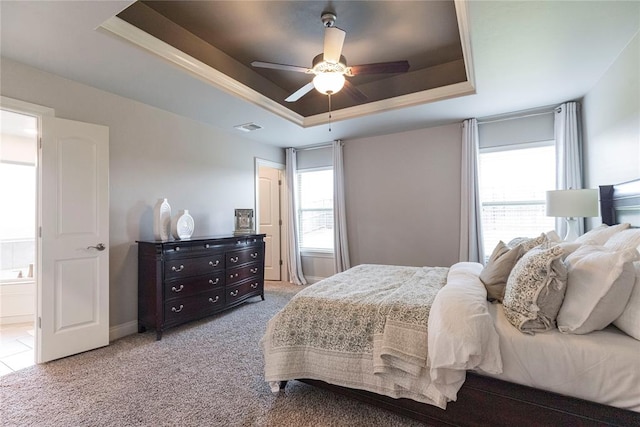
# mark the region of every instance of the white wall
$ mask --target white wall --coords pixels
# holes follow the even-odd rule
[[[167,197],[173,210],[188,209],[195,220],[195,236],[217,235],[232,233],[234,225],[233,218],[235,208],[254,208],[255,190],[254,157],[284,164],[284,150],[245,139],[231,130],[225,131],[119,96],[49,74],[10,60],[3,58],[0,85],[3,96],[53,108],[57,117],[109,126],[110,133],[110,326],[135,324],[137,320],[137,240],[153,238],[152,209],[158,198]]]
[[[352,264],[373,263],[423,266],[449,266],[458,261],[460,210],[461,143],[462,135],[461,123],[383,136],[345,141],[344,152],[345,187],[347,221],[350,255]]]
[[[640,35],[636,35],[596,85],[583,99],[583,103],[586,185],[591,188],[597,188],[598,185],[613,184],[640,178]]]

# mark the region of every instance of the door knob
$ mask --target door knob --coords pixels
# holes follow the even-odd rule
[[[88,246],[87,249],[97,249],[98,251],[102,251],[106,249],[106,247],[103,243],[99,243],[95,246]]]

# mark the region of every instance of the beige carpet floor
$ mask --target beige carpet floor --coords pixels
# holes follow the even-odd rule
[[[0,378],[0,426],[283,426],[417,426],[421,424],[385,411],[296,381],[290,382],[284,392],[272,394],[263,379],[263,359],[259,344],[267,322],[301,288],[287,283],[267,283],[265,301],[255,298],[236,308],[212,317],[167,330],[160,341],[155,341],[155,331],[127,336],[112,343],[106,347],[22,370]]]

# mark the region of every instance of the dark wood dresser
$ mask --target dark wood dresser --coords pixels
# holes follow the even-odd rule
[[[173,241],[138,241],[138,332],[144,332],[148,328],[155,328],[157,341],[161,339],[163,331],[168,328],[210,315],[235,306],[251,297],[259,296],[264,300],[264,233],[232,236],[202,237]]]

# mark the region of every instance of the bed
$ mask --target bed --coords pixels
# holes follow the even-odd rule
[[[447,268],[437,268],[362,265],[320,282],[302,291],[270,321],[262,343],[265,356],[265,377],[274,391],[286,386],[287,381],[298,380],[329,389],[422,421],[441,425],[640,425],[640,342],[613,326],[588,333],[562,333],[555,329],[526,335],[512,325],[511,311],[486,301],[487,293],[478,278],[483,266],[473,263],[459,263]],[[603,227],[624,223],[640,227],[640,180],[600,188]]]

